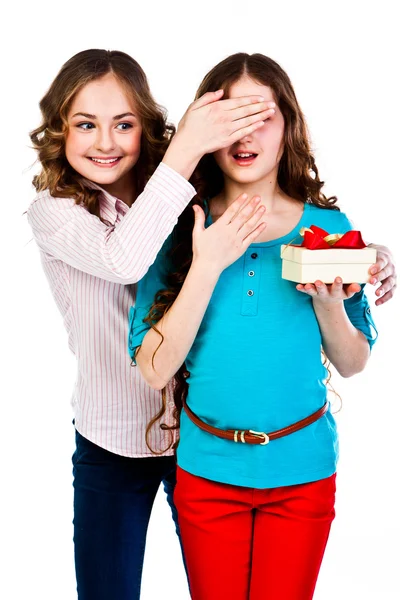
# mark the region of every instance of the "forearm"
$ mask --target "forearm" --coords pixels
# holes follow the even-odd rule
[[[153,329],[148,331],[136,356],[136,362],[149,385],[157,389],[162,389],[178,370],[185,360],[194,341],[218,279],[219,275],[199,263],[193,262],[180,292],[173,305],[163,318],[156,324],[157,330],[162,334],[163,338]]]
[[[363,370],[366,364],[370,354],[370,350],[368,342],[363,333],[352,325],[346,313],[343,302],[332,304],[325,304],[313,302],[315,312],[319,325],[322,337],[322,344],[325,352],[328,358],[340,374],[344,377],[349,377]]]
[[[189,180],[197,165],[202,155],[198,153],[197,149],[191,145],[186,144],[178,132],[172,140],[163,158],[162,162],[184,177]]]
[[[195,193],[194,188],[179,175],[162,165],[157,170],[147,184],[145,189],[120,222],[114,225],[106,225],[71,198],[54,198],[43,192],[28,210],[28,219],[39,247],[46,253],[81,271],[115,283],[128,284],[135,283],[143,277],[155,259],[160,249],[176,223],[179,216]]]

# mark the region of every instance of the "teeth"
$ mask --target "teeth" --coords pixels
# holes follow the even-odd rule
[[[109,159],[105,159],[91,158],[92,161],[102,164],[109,164],[117,161],[119,159],[117,158]]]
[[[251,153],[238,153],[237,156],[241,158],[248,158],[254,155]]]

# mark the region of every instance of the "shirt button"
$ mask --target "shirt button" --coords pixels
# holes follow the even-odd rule
[[[258,254],[256,253],[252,253],[251,256],[252,259],[256,259],[258,256]]]
[[[248,276],[251,277],[253,277],[255,274],[255,272],[251,270],[248,272]]]
[[[371,313],[371,309],[369,308],[367,308],[366,311],[367,314],[370,314]]]
[[[252,290],[248,290],[247,293],[248,296],[252,296],[254,295],[254,291]]]

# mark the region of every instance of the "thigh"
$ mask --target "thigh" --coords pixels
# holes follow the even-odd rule
[[[73,457],[74,489],[74,532],[75,560],[78,595],[79,600],[109,600],[114,597],[120,600],[134,600],[140,598],[140,587],[147,529],[153,503],[166,466],[165,458],[128,458],[113,454],[93,444],[77,433],[77,447]]]
[[[174,500],[174,495],[176,484],[176,463],[175,461],[173,467],[167,472],[165,472],[163,479],[163,485],[169,507],[170,507],[172,516],[174,522],[177,535],[180,536],[177,511]]]
[[[251,505],[251,490],[214,482],[189,474],[178,467],[175,497],[184,552],[189,576],[190,588],[193,600],[220,600],[224,598],[231,600],[247,600],[249,583],[251,554],[251,542],[253,522],[253,515]]]
[[[334,515],[335,489],[335,475],[326,479],[305,484],[260,491],[266,493],[266,502],[260,504],[255,516],[250,600],[263,600],[279,598],[281,600],[311,600],[312,598]]]
[[[163,480],[164,490],[166,494],[167,500],[170,507],[172,516],[175,526],[175,530],[178,537],[179,542],[181,550],[183,564],[188,582],[189,583],[187,566],[184,552],[179,524],[178,514],[174,499],[174,496],[176,484],[176,462],[173,470],[166,474],[165,478]]]

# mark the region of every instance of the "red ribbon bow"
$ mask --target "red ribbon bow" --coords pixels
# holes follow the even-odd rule
[[[304,231],[304,239],[301,246],[311,250],[320,249],[340,248],[345,249],[361,249],[366,247],[361,235],[360,231],[351,230],[342,235],[340,234],[329,234],[324,230],[312,224],[311,228]]]

